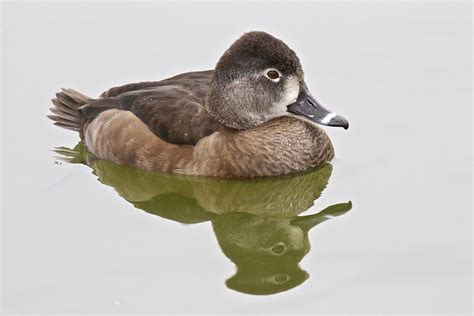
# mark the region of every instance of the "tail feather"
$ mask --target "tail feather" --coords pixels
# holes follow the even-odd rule
[[[77,117],[73,111],[64,111],[63,109],[56,107],[52,107],[54,108],[50,108],[50,111],[60,117],[71,120],[72,121],[77,121]]]
[[[75,109],[71,109],[68,107],[63,105],[58,99],[54,98],[53,100],[52,98],[52,102],[54,106],[53,108],[60,110],[64,112],[66,112],[70,114],[75,115],[76,111]]]
[[[85,101],[89,101],[93,100],[93,99],[79,92],[72,89],[62,88],[61,89],[63,93],[71,98],[78,103],[81,103]]]
[[[50,108],[51,112],[55,113],[55,114],[57,113],[53,111],[53,109],[56,111],[60,111],[60,112],[74,116],[76,116],[76,110],[74,110],[62,105],[62,103],[60,103],[56,98],[52,100],[54,106]]]
[[[52,123],[56,126],[66,129],[74,131],[81,132],[81,131],[80,127],[74,126],[75,125],[64,124],[60,122],[54,122],[56,123]]]
[[[53,107],[49,110],[55,115],[48,115],[47,117],[54,121],[54,125],[67,129],[81,132],[82,126],[85,120],[79,108],[93,101],[93,99],[81,93],[74,90],[61,88],[61,92],[56,93],[56,98],[52,99]]]
[[[77,107],[77,102],[73,99],[63,92],[60,92],[56,93],[56,99],[64,106],[70,109],[75,110]]]
[[[56,122],[66,125],[76,126],[77,125],[80,123],[77,119],[69,119],[62,116],[52,115],[47,115],[47,117]]]

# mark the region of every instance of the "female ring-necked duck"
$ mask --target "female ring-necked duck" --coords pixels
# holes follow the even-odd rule
[[[310,93],[304,81],[303,71],[298,57],[284,42],[264,32],[249,32],[240,37],[221,57],[214,70],[185,73],[160,81],[134,83],[111,88],[96,99],[91,98],[71,89],[63,89],[54,98],[51,118],[57,126],[77,131],[90,151],[99,158],[144,169],[185,174],[224,177],[253,177],[281,175],[298,172],[323,164],[334,156],[332,144],[326,133],[313,123],[348,128],[348,120],[323,108]]]

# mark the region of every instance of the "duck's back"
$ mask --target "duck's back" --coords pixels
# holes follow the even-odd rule
[[[108,97],[116,97],[124,93],[134,91],[144,90],[152,88],[167,86],[176,86],[192,93],[194,97],[198,99],[202,105],[204,104],[210,87],[210,84],[214,71],[212,70],[189,72],[181,74],[159,81],[150,81],[128,84],[111,88],[101,94],[101,98]]]
[[[101,97],[85,106],[81,110],[89,123],[105,110],[114,109],[131,112],[143,122],[156,136],[165,141],[175,144],[183,144],[194,145],[201,139],[223,128],[222,124],[213,119],[204,108],[213,71],[201,71],[181,74],[161,81],[155,81],[134,83],[112,88],[102,93]]]

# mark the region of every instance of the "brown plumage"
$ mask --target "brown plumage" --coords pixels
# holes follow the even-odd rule
[[[225,177],[248,177],[271,176],[293,173],[318,166],[332,158],[335,153],[327,134],[313,123],[347,127],[347,122],[341,117],[322,108],[309,93],[303,79],[303,72],[296,54],[281,41],[263,32],[252,32],[244,35],[226,51],[214,70],[186,73],[165,80],[130,84],[109,89],[96,100],[69,89],[63,89],[53,100],[54,107],[50,110],[55,114],[48,116],[59,126],[79,132],[88,149],[98,157],[120,164],[135,166],[143,169],[186,174]]]

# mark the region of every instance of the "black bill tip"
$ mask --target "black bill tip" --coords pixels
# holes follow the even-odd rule
[[[329,126],[339,127],[343,127],[346,131],[349,127],[349,122],[343,117],[339,115],[336,115],[329,120],[327,124]]]

